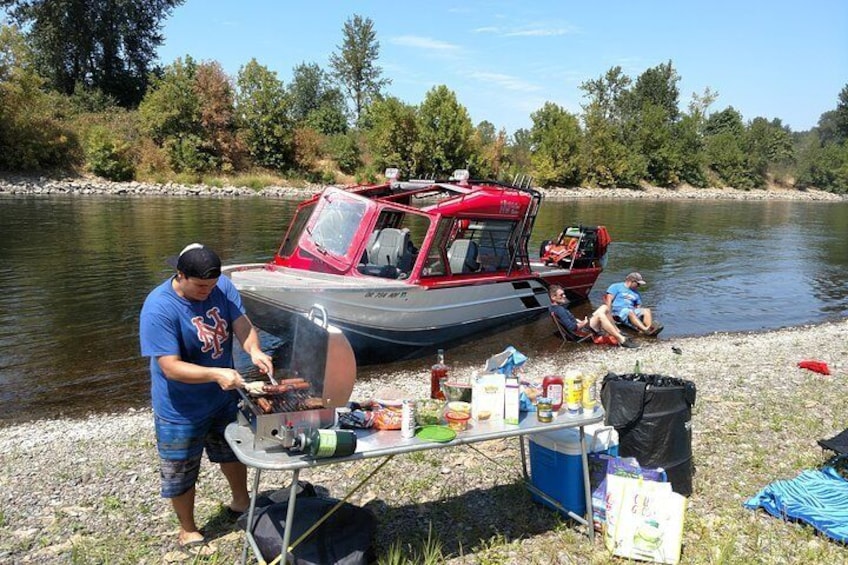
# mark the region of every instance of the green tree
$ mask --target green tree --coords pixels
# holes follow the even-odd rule
[[[522,175],[530,174],[532,167],[532,144],[530,131],[522,127],[515,131],[506,145],[504,159],[504,172],[503,176],[515,178]]]
[[[706,187],[706,164],[703,146],[703,121],[690,113],[685,115],[672,127],[672,138],[680,159],[678,176],[680,181],[698,187]]]
[[[373,21],[355,14],[352,19],[346,21],[342,30],[343,36],[342,44],[337,46],[338,52],[330,55],[330,62],[335,78],[343,88],[352,102],[355,118],[358,122],[365,108],[373,101],[379,97],[383,88],[391,83],[390,79],[381,78],[382,68],[376,65],[379,55],[380,45],[376,38]]]
[[[548,101],[543,107],[531,115],[533,123],[530,135],[533,148],[532,157],[533,169],[536,180],[542,186],[558,185],[563,186],[577,186],[581,181],[579,160],[581,133],[578,118],[561,107]]]
[[[418,112],[418,126],[419,136],[416,148],[418,174],[445,175],[456,169],[466,167],[472,155],[472,147],[473,125],[465,107],[458,102],[455,94],[444,85],[439,85],[427,92]]]
[[[372,126],[367,132],[366,136],[374,168],[380,170],[390,167],[398,167],[404,176],[411,176],[416,173],[415,148],[418,138],[418,127],[416,107],[404,103],[397,98],[390,96],[384,99],[376,101],[368,110],[368,121]]]
[[[619,186],[634,186],[644,177],[646,168],[644,161],[632,142],[632,112],[635,107],[630,89],[631,79],[622,73],[621,67],[616,66],[597,79],[584,82],[580,87],[588,101],[583,106],[584,133],[581,153],[585,179],[591,184],[604,187]]]
[[[772,173],[779,168],[784,168],[793,162],[793,152],[791,134],[788,127],[782,125],[781,120],[777,119],[770,121],[761,117],[757,117],[748,125],[743,145],[750,167],[754,173],[764,178],[767,174]]]
[[[162,23],[183,0],[0,0],[0,7],[6,8],[14,20],[26,28],[35,52],[37,64],[53,87],[62,93],[71,94],[81,85],[86,88],[98,89],[111,96],[124,106],[134,106],[141,100],[146,89],[149,71],[156,55],[155,51],[164,39],[160,32]]]
[[[846,143],[848,140],[848,84],[846,84],[839,93],[837,107],[835,111],[835,121],[837,136],[834,141],[837,143]]]
[[[238,75],[236,105],[245,137],[248,151],[256,164],[279,170],[284,170],[294,165],[294,126],[289,114],[289,100],[282,82],[278,79],[276,74],[252,59],[248,64],[241,68]]]
[[[671,186],[679,184],[683,158],[674,137],[673,129],[679,118],[679,91],[677,85],[680,79],[670,61],[647,70],[638,77],[627,98],[628,106],[626,116],[629,125],[624,128],[623,140],[639,158],[635,160],[638,167],[644,167],[644,176],[649,182],[663,186]]]
[[[24,37],[16,27],[0,26],[0,169],[13,170],[34,170],[72,165],[81,161],[81,151],[75,135],[65,125],[61,117],[62,106],[67,102],[54,93],[45,92],[45,80],[39,75],[36,60]]]
[[[344,98],[339,89],[333,86],[328,75],[316,64],[309,64],[303,63],[294,68],[292,81],[288,89],[288,94],[291,110],[291,116],[296,124],[310,127],[326,135],[343,134],[347,132],[347,119]]]
[[[758,176],[751,168],[744,148],[746,132],[741,114],[731,107],[711,115],[705,123],[705,152],[709,168],[716,172],[724,183],[738,189],[749,189],[762,185],[764,179]]]
[[[631,79],[624,75],[619,65],[608,70],[606,74],[597,79],[586,81],[579,88],[584,91],[584,96],[590,100],[586,105],[592,107],[593,118],[600,119],[612,123],[621,124],[624,120],[624,111],[625,101],[630,91]]]
[[[200,127],[203,136],[209,143],[217,165],[223,172],[231,172],[242,167],[242,158],[243,150],[238,138],[234,104],[234,93],[229,79],[218,62],[209,62],[199,65],[195,79],[194,89],[198,98]]]
[[[666,108],[649,102],[642,105],[639,110],[639,116],[633,129],[635,135],[634,144],[634,151],[641,157],[644,164],[644,178],[654,184],[667,187],[677,185],[680,181],[680,171],[682,167],[682,160],[673,136],[673,128],[675,124],[670,122]]]
[[[819,143],[814,133],[810,133],[798,158],[798,171],[795,185],[801,188],[814,187],[839,194],[848,194],[848,144],[839,144],[831,143],[823,145]]]
[[[496,132],[495,127],[492,123],[484,120],[474,128],[472,140],[472,154],[469,168],[475,178],[496,178],[500,177],[506,146],[506,135],[504,131]]]
[[[196,173],[213,170],[231,170],[238,159],[238,147],[234,134],[235,129],[232,93],[227,78],[217,63],[206,63],[198,64],[189,55],[183,60],[178,58],[173,64],[165,68],[161,77],[155,77],[147,94],[138,107],[142,129],[167,153],[171,168],[177,172]]]
[[[671,61],[646,70],[638,77],[633,87],[632,92],[637,108],[641,108],[648,105],[660,108],[668,123],[676,122],[679,117],[679,90],[677,84],[680,80],[680,77],[674,68]]]

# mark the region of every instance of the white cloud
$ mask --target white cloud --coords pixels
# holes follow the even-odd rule
[[[458,50],[459,46],[454,44],[426,37],[409,35],[397,36],[390,39],[391,43],[398,45],[422,49],[438,51],[451,51]]]
[[[510,75],[478,71],[475,71],[468,74],[469,77],[478,80],[493,83],[501,87],[509,90],[527,92],[536,92],[541,90],[541,87]]]
[[[573,31],[566,28],[536,28],[532,29],[518,30],[505,33],[504,36],[509,37],[520,37],[525,36],[538,37],[559,36],[571,33]]]
[[[473,30],[473,33],[490,33],[497,34],[500,32],[500,28],[493,26],[486,26],[488,27],[483,27],[477,28]]]

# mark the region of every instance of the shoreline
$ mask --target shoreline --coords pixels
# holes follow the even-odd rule
[[[306,197],[322,189],[323,185],[295,187],[285,186],[272,186],[257,190],[234,186],[214,187],[207,185],[187,185],[176,183],[157,184],[134,181],[128,182],[115,182],[93,177],[80,177],[53,179],[41,176],[10,175],[6,177],[0,176],[0,195],[63,195],[141,197],[201,197],[224,198],[249,197],[284,198]],[[537,189],[548,199],[561,200],[592,198],[678,200],[812,201],[835,202],[848,201],[848,194],[841,195],[814,189],[800,190],[773,187],[748,191],[729,188],[696,188],[689,186],[670,188],[645,186],[638,188],[590,188],[586,187]]]
[[[696,470],[684,528],[684,560],[689,563],[713,563],[717,546],[736,556],[727,562],[791,563],[800,561],[840,562],[848,556],[844,547],[810,534],[810,528],[744,509],[741,503],[772,480],[789,478],[822,462],[822,451],[815,440],[832,436],[848,426],[848,353],[845,346],[848,319],[761,332],[718,333],[696,337],[642,340],[643,347],[634,350],[590,345],[564,344],[564,355],[527,360],[524,375],[536,379],[573,368],[599,375],[630,372],[638,359],[644,372],[674,376],[695,382],[698,397],[692,411],[692,449]],[[189,559],[174,547],[176,525],[169,504],[158,497],[158,469],[150,408],[77,419],[39,420],[0,428],[0,486],[5,503],[0,522],[0,561],[27,563],[60,563],[76,556],[80,562],[133,562],[156,563]],[[516,446],[500,440],[480,444],[485,458],[460,447],[396,457],[390,467],[352,497],[351,502],[371,509],[378,515],[377,554],[385,556],[396,539],[415,548],[430,523],[444,550],[444,562],[456,565],[485,561],[502,563],[597,562],[609,556],[599,535],[592,545],[574,523],[560,526],[557,517],[534,504],[515,476],[520,466]],[[198,493],[198,520],[208,532],[220,562],[234,562],[241,551],[242,532],[221,521],[221,503],[226,501],[227,486],[218,471],[204,459]],[[365,461],[305,470],[301,476],[339,499],[374,466]],[[427,395],[428,384],[422,371],[386,371],[354,386],[353,400],[371,397],[380,387],[393,386],[419,399]],[[263,472],[260,491],[279,489],[287,482],[283,473]],[[830,377],[796,367],[803,358],[828,362]],[[450,367],[454,375],[467,377],[486,360]]]

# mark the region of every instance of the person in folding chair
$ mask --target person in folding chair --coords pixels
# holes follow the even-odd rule
[[[578,320],[567,308],[568,300],[562,287],[556,284],[549,287],[549,294],[551,302],[550,311],[553,320],[563,338],[569,341],[580,342],[591,338],[594,343],[616,345],[627,348],[639,348],[638,344],[624,336],[618,328],[612,318],[608,306],[602,305],[595,310],[591,316]]]

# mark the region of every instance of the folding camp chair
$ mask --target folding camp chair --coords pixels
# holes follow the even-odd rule
[[[590,332],[585,334],[572,332],[560,323],[554,312],[550,312],[551,317],[561,337],[566,341],[580,343],[587,340],[591,340],[594,335]]]
[[[830,438],[818,440],[818,444],[821,446],[823,450],[829,450],[834,452],[835,454],[844,456],[844,455],[848,454],[848,429],[847,429]]]

